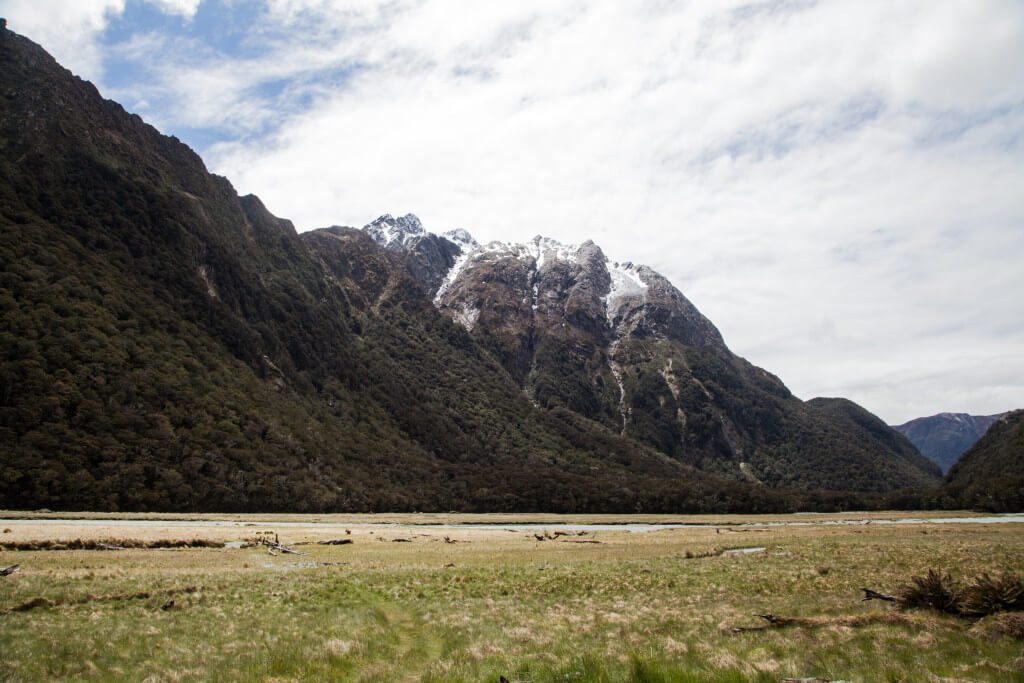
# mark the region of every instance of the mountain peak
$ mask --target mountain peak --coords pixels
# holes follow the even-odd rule
[[[419,218],[412,213],[396,218],[389,214],[382,215],[363,228],[376,242],[390,249],[396,249],[408,246],[415,238],[424,236],[426,232]]]
[[[464,251],[481,246],[472,236],[469,232],[463,229],[453,229],[442,234],[443,237],[456,244]]]

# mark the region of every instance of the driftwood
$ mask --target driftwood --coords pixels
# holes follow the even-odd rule
[[[125,550],[128,549],[124,546],[115,545],[106,543],[96,543],[96,549],[103,550]]]
[[[262,545],[268,548],[268,550],[276,550],[282,553],[289,554],[303,555],[303,553],[280,543],[276,541],[272,541],[267,537],[260,537],[256,540],[257,545]]]
[[[21,569],[20,564],[16,564],[1,568],[0,569],[0,576],[8,576],[15,573],[19,572]]]
[[[293,543],[294,546],[310,545],[314,544],[321,545],[343,545],[352,544],[354,540],[347,538],[343,538],[341,539],[333,539],[317,541],[305,541]]]
[[[868,588],[862,588],[864,595],[861,601],[879,600],[893,603],[898,602],[898,599],[894,596],[878,592]]]

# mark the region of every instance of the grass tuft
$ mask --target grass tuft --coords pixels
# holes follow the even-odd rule
[[[1024,582],[1018,574],[1008,573],[993,577],[986,573],[976,577],[962,592],[960,600],[960,611],[966,616],[982,616],[1002,612],[1024,611]]]
[[[900,606],[906,608],[925,608],[951,614],[960,614],[961,586],[948,574],[942,574],[930,568],[926,576],[912,576],[910,584],[905,584],[897,590],[897,598]]]

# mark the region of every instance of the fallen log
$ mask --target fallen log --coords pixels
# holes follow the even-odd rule
[[[20,564],[14,564],[0,569],[0,576],[7,576],[19,572],[21,569]]]
[[[127,550],[126,546],[122,546],[105,543],[96,543],[96,549],[103,550]]]
[[[596,540],[588,539],[567,539],[560,542],[566,543],[587,544],[603,544],[604,542]]]
[[[282,553],[289,554],[303,555],[304,553],[293,549],[278,542],[269,540],[270,539],[266,537],[257,538],[257,544],[265,546],[270,550],[276,550]]]
[[[352,544],[354,540],[347,538],[342,539],[332,539],[317,541],[302,541],[293,543],[294,546],[313,545],[311,544],[324,545],[343,545]]]
[[[896,603],[899,600],[894,596],[878,592],[868,588],[862,588],[864,595],[861,601],[879,600]]]

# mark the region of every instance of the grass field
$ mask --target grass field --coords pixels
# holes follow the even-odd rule
[[[1000,634],[996,618],[974,622],[924,611],[900,611],[884,603],[860,601],[862,586],[887,591],[932,567],[962,577],[1024,569],[1024,523],[688,528],[636,533],[615,530],[537,541],[532,530],[430,529],[417,522],[533,522],[697,521],[725,525],[754,518],[559,518],[552,516],[398,516],[276,517],[210,516],[236,525],[204,526],[195,515],[165,516],[175,524],[126,525],[114,516],[83,515],[84,521],[55,522],[35,513],[5,524],[0,543],[85,539],[178,539],[239,540],[273,530],[284,544],[343,537],[352,545],[295,545],[304,555],[270,554],[265,547],[184,549],[0,551],[0,566],[21,564],[21,571],[0,580],[0,679],[8,681],[66,680],[227,681],[498,681],[501,675],[511,681],[779,681],[787,677],[856,681],[1024,681],[1024,641]],[[803,619],[798,625],[735,633],[732,628],[759,626],[761,612]],[[762,553],[718,557],[721,549],[764,546]],[[798,515],[788,519],[803,521],[838,517]],[[386,520],[395,526],[365,526]]]

